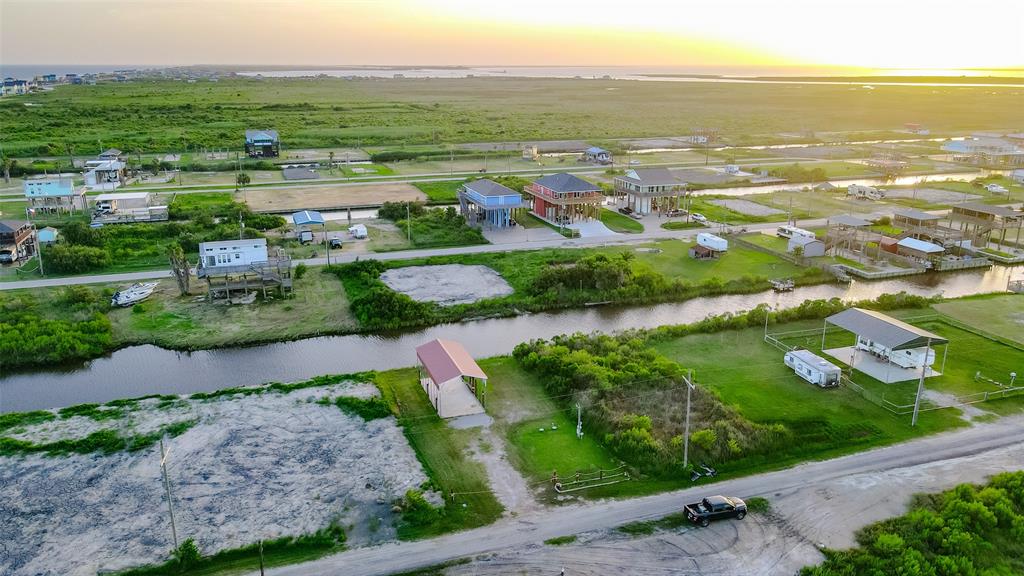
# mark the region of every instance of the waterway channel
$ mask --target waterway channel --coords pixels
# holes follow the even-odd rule
[[[178,352],[150,345],[128,347],[89,362],[53,369],[41,369],[7,374],[0,378],[0,412],[34,410],[154,394],[182,394],[275,381],[296,381],[323,374],[387,369],[415,365],[414,347],[438,336],[461,341],[476,358],[509,353],[519,342],[570,332],[611,331],[693,322],[710,315],[753,308],[763,302],[775,307],[793,307],[804,300],[837,297],[847,300],[870,299],[884,293],[906,292],[920,295],[952,297],[1005,290],[1009,279],[1024,276],[1024,265],[1012,268],[996,266],[988,270],[922,275],[882,281],[808,286],[786,293],[769,292],[701,298],[685,302],[642,306],[604,306],[446,324],[421,329],[381,334],[315,337],[289,342],[194,352]]]

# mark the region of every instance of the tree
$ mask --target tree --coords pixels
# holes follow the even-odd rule
[[[2,160],[3,164],[4,173],[4,177],[5,183],[10,184],[10,171],[14,164],[14,160],[9,157],[5,155]]]
[[[195,565],[201,558],[199,550],[193,538],[188,538],[180,544],[178,548],[172,551],[173,556],[178,563],[180,568],[184,569]]]
[[[188,261],[180,244],[174,243],[168,247],[168,255],[173,274],[175,278],[182,296],[188,295],[190,291],[190,266]]]
[[[329,154],[329,170],[332,175],[333,173],[334,163],[334,159],[335,155],[334,151],[330,151]]]
[[[239,173],[236,177],[236,184],[238,187],[243,188],[251,182],[251,179],[249,175],[244,173]]]

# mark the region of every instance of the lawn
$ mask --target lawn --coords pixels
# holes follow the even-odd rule
[[[630,234],[635,233],[640,233],[644,231],[644,226],[638,221],[630,217],[602,207],[600,215],[600,219],[602,223],[614,232]]]
[[[615,468],[618,464],[596,440],[588,435],[578,440],[575,431],[575,414],[569,414],[558,407],[554,401],[546,396],[542,384],[536,376],[522,369],[509,355],[484,359],[479,364],[490,377],[491,389],[487,410],[495,420],[495,425],[507,441],[509,459],[531,483],[549,479],[554,470],[564,477],[578,471]]]
[[[285,299],[275,299],[243,306],[228,306],[212,304],[193,296],[181,297],[173,280],[161,280],[157,292],[136,308],[123,308],[111,310],[108,315],[112,324],[115,345],[148,343],[176,349],[200,349],[272,341],[284,341],[313,335],[351,332],[358,327],[349,312],[346,294],[340,281],[334,275],[323,274],[319,267],[308,269],[302,278],[294,280],[293,295]],[[205,285],[194,281],[194,294],[205,293]]]
[[[751,234],[743,236],[743,240],[769,249],[777,252],[786,253],[788,248],[788,239],[777,236],[773,234]]]
[[[935,305],[935,309],[941,313],[981,331],[1024,344],[1024,296],[1006,294],[1000,295],[968,298],[952,300]]]
[[[821,389],[804,381],[782,363],[782,351],[762,341],[762,329],[753,329],[694,335],[669,340],[656,344],[655,349],[669,358],[694,369],[696,383],[714,390],[726,404],[733,406],[746,418],[759,423],[781,423],[798,432],[801,443],[769,458],[755,458],[748,462],[741,460],[734,463],[738,468],[776,466],[781,462],[827,457],[891,443],[963,425],[956,411],[948,410],[924,413],[917,428],[909,427],[910,416],[898,417],[868,401],[848,388]],[[815,322],[773,327],[775,331],[784,331],[820,323]],[[742,362],[736,362],[736,351],[742,351]]]
[[[748,215],[728,208],[711,203],[710,200],[733,197],[708,195],[710,196],[693,196],[689,203],[689,212],[703,215],[712,221],[729,225],[753,223],[774,222],[785,222],[786,214],[778,214],[763,216]],[[801,210],[799,206],[794,206],[794,216],[798,218],[806,218],[812,215],[808,212]],[[751,195],[752,199],[759,195]],[[763,199],[760,203],[764,204]]]
[[[453,429],[436,414],[418,380],[418,371],[414,367],[380,372],[374,380],[392,410],[435,488],[446,496],[445,513],[434,523],[424,526],[399,526],[399,538],[414,539],[428,537],[451,531],[469,529],[491,523],[501,515],[502,507],[490,490],[484,465],[468,458],[467,451],[471,440],[478,435],[478,431]]]
[[[427,195],[430,203],[441,204],[453,204],[457,202],[457,193],[459,189],[464,183],[464,181],[432,181],[430,182],[417,182],[413,184],[414,186]]]
[[[791,277],[801,275],[805,269],[774,256],[732,244],[727,252],[717,259],[700,261],[692,259],[688,256],[688,250],[696,243],[679,240],[663,240],[641,246],[642,249],[653,248],[662,250],[658,253],[635,251],[635,266],[646,266],[669,277],[683,279],[693,282],[698,282],[712,278],[718,278],[725,281],[746,276],[757,276],[767,278]],[[613,254],[622,252],[621,247],[598,249],[606,253]]]

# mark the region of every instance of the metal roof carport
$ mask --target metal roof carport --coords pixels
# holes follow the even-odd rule
[[[926,376],[940,376],[944,368],[948,346],[948,340],[934,333],[917,327],[879,312],[857,308],[851,308],[825,318],[822,334],[822,348],[824,352],[826,331],[829,324],[833,325],[878,343],[891,350],[907,350],[944,344],[945,348],[940,372],[934,372],[927,363],[927,350],[920,374],[912,421],[912,425],[916,425]],[[886,365],[887,374],[882,381],[889,383],[888,372],[892,362],[887,360]],[[856,362],[856,346],[849,364],[852,368]],[[905,381],[906,377],[901,380],[892,380],[890,382]],[[897,370],[909,370],[903,368]]]

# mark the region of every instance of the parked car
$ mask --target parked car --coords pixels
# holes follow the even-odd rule
[[[992,183],[983,186],[988,192],[996,194],[1004,194],[1008,192],[1006,188],[998,184]]]
[[[4,263],[4,264],[16,262],[18,258],[18,255],[16,251],[8,249],[3,249],[5,250],[0,250],[0,263]]]
[[[686,216],[689,212],[686,210],[676,209],[678,210],[670,210],[666,213],[667,217],[679,217]]]
[[[693,213],[691,216],[694,221],[702,224],[706,224],[708,220],[705,216],[699,213]]]
[[[331,238],[329,244],[330,248],[341,249],[343,246],[343,240],[339,238]]]
[[[618,210],[620,213],[628,216],[633,214],[633,210],[629,207],[627,206],[623,206],[625,207],[620,207]]]
[[[747,507],[743,500],[735,497],[726,497],[718,495],[704,498],[700,502],[686,505],[684,509],[686,515],[689,520],[703,527],[707,527],[712,520],[734,517],[742,520],[747,514]]]

